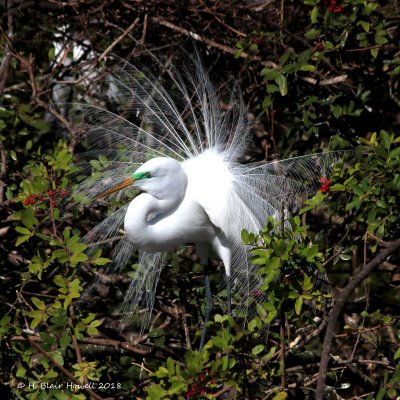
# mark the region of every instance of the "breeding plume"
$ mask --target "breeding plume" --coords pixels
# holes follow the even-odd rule
[[[227,289],[228,311],[234,315],[249,316],[260,292],[261,280],[257,273],[258,267],[249,261],[248,250],[241,242],[241,229],[257,233],[271,215],[279,219],[283,209],[288,210],[307,194],[319,187],[321,178],[327,175],[341,153],[324,153],[269,163],[241,163],[249,150],[252,137],[240,91],[235,87],[229,97],[221,98],[211,83],[200,62],[194,61],[183,74],[171,65],[168,69],[168,83],[161,83],[146,71],[129,64],[117,69],[108,80],[108,97],[113,99],[118,109],[117,113],[91,106],[79,105],[79,113],[76,119],[85,133],[83,141],[90,150],[83,156],[92,161],[86,164],[81,163],[81,181],[77,189],[77,197],[93,200],[118,200],[120,206],[85,237],[91,251],[109,244],[112,249],[111,256],[112,262],[106,270],[116,273],[128,263],[137,249],[139,256],[139,264],[121,309],[126,322],[141,310],[141,329],[145,329],[150,320],[157,285],[163,263],[163,254],[185,244],[194,243],[205,271],[207,321],[212,304],[207,269],[211,250],[223,262],[225,274],[220,284]]]

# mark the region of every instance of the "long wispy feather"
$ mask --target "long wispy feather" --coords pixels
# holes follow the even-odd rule
[[[146,70],[127,64],[115,70],[108,80],[108,96],[115,101],[118,112],[82,104],[75,106],[72,115],[75,122],[84,133],[82,140],[89,150],[80,155],[79,183],[75,192],[75,197],[88,204],[103,192],[129,176],[145,161],[156,156],[172,157],[181,162],[188,172],[192,166],[200,167],[203,173],[196,183],[198,203],[205,209],[210,219],[221,231],[219,240],[229,246],[232,252],[231,273],[234,315],[251,316],[261,284],[257,266],[250,263],[248,251],[242,244],[240,235],[243,228],[257,233],[271,215],[279,219],[283,209],[288,210],[299,205],[306,196],[314,193],[320,186],[320,178],[329,174],[333,166],[343,156],[342,152],[332,152],[309,155],[268,163],[240,164],[251,141],[251,130],[246,118],[246,109],[239,89],[235,86],[229,99],[229,107],[222,109],[220,105],[221,99],[199,61],[194,61],[184,75],[171,65],[168,71],[169,83],[168,87],[156,79]],[[140,330],[146,329],[150,321],[157,285],[163,262],[163,255],[140,252],[137,270],[121,308],[124,323],[140,312]],[[104,272],[120,271],[131,259],[134,247],[123,234],[123,220],[132,192],[128,189],[108,196],[126,205],[112,213],[83,239],[92,253],[109,241],[113,249],[111,256],[113,261]],[[222,164],[228,169],[231,183],[227,191],[226,176],[218,172]],[[225,279],[221,279],[221,285],[225,284]]]

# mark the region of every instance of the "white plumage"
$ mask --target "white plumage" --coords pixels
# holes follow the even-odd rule
[[[81,181],[77,189],[77,196],[93,199],[108,193],[108,197],[125,203],[91,231],[85,239],[92,251],[108,242],[112,248],[111,257],[113,261],[107,270],[118,271],[129,262],[135,249],[139,250],[139,265],[121,310],[128,320],[139,311],[145,311],[145,317],[140,322],[143,330],[149,323],[157,285],[163,261],[162,253],[182,244],[194,243],[204,265],[212,248],[222,260],[231,285],[234,315],[249,316],[260,295],[261,280],[257,273],[258,267],[250,263],[247,249],[241,242],[241,229],[258,233],[269,216],[279,217],[283,209],[289,209],[308,193],[318,188],[320,178],[328,173],[341,154],[339,152],[318,154],[270,163],[240,164],[251,140],[249,125],[246,120],[246,111],[239,90],[235,87],[229,100],[229,108],[220,108],[220,98],[200,63],[195,61],[184,75],[171,66],[169,70],[169,89],[146,72],[128,64],[117,70],[109,80],[112,94],[118,101],[119,114],[91,106],[80,105],[76,121],[85,132],[84,140],[90,150],[83,156],[93,161],[81,165]],[[111,188],[132,176],[134,183],[143,193],[133,199],[128,186],[116,193]]]

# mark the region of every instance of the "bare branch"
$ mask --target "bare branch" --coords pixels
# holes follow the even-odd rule
[[[366,265],[358,267],[354,272],[347,285],[341,290],[339,295],[335,300],[335,304],[330,313],[322,350],[318,381],[317,380],[316,400],[323,400],[324,394],[325,383],[332,342],[335,335],[335,329],[337,321],[342,309],[351,293],[359,284],[362,281],[369,276],[372,271],[388,256],[396,251],[400,246],[400,238],[392,242]]]

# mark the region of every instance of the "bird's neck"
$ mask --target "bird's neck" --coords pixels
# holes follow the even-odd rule
[[[157,231],[157,222],[174,212],[182,200],[179,198],[158,199],[147,193],[143,193],[132,201],[128,207],[125,217],[124,223],[124,227],[128,240],[134,244],[139,250],[150,251],[154,250],[149,250],[153,245],[159,235]]]

